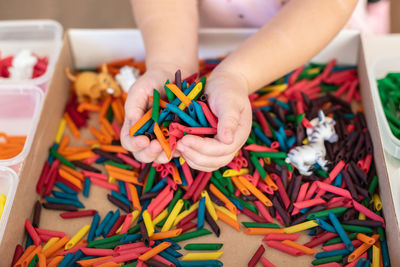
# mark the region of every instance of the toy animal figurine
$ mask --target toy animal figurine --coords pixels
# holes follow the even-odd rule
[[[84,102],[85,98],[89,98],[93,102],[97,102],[102,96],[106,94],[110,94],[118,98],[121,94],[121,90],[118,84],[108,72],[106,64],[102,64],[102,72],[98,73],[87,71],[80,73],[75,76],[71,75],[69,68],[66,69],[66,75],[74,84],[75,89],[78,100],[78,102]]]
[[[120,69],[120,73],[115,76],[115,78],[119,84],[120,84],[122,89],[127,93],[131,87],[136,81],[140,76],[140,71],[137,69],[130,66],[125,66]]]
[[[299,146],[294,148],[290,150],[286,159],[286,163],[292,163],[298,170],[300,174],[308,176],[311,175],[314,168],[314,164],[317,163],[320,165],[323,170],[327,170],[327,165],[328,161],[324,159],[326,155],[326,150],[324,145],[324,141],[326,140],[331,143],[337,142],[338,138],[334,128],[335,122],[332,118],[326,117],[322,111],[320,110],[318,114],[318,118],[313,119],[310,123],[314,126],[311,128],[307,129],[307,134],[309,142],[307,145]]]

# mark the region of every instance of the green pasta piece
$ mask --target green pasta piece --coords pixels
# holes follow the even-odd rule
[[[336,215],[340,214],[346,211],[348,209],[345,207],[336,207],[338,208],[334,208],[320,211],[309,214],[307,217],[308,220],[313,220],[316,218],[321,218],[328,217],[329,212],[333,212]]]
[[[186,199],[182,201],[184,201],[184,207],[183,205],[184,210],[189,210],[191,206],[191,204],[189,200]]]
[[[171,238],[172,241],[177,242],[178,242],[194,238],[202,236],[211,234],[212,232],[207,229],[203,228],[201,229],[189,232],[184,233],[176,237]]]
[[[69,161],[55,150],[54,148],[50,148],[50,154],[54,156],[54,157],[58,159],[65,165],[69,167],[74,169],[74,170],[76,169],[75,165],[71,162]]]
[[[114,113],[111,107],[112,106],[110,106],[106,115],[107,120],[111,123],[113,122],[114,117]]]
[[[128,234],[134,234],[139,232],[140,230],[140,224],[136,224],[136,225],[128,230]]]
[[[189,250],[210,250],[215,251],[221,249],[223,245],[222,243],[192,243],[184,246],[184,249]]]
[[[318,169],[315,173],[320,176],[324,178],[328,178],[329,177],[329,173],[320,168],[321,169]]]
[[[337,262],[341,262],[345,256],[343,255],[336,255],[338,256],[334,256],[318,259],[312,261],[312,265],[319,265],[328,263]]]
[[[271,228],[280,229],[280,226],[278,224],[272,223],[266,223],[250,222],[242,222],[243,225],[247,228]]]
[[[373,195],[374,194],[378,184],[379,180],[377,176],[374,176],[370,183],[369,188],[368,186],[368,191],[370,195]]]
[[[346,231],[358,233],[371,234],[375,231],[372,228],[363,226],[351,225],[342,224],[343,229]]]
[[[39,260],[38,254],[35,254],[35,255],[32,259],[28,265],[28,267],[34,267],[38,264]]]
[[[120,266],[121,267],[135,267],[137,265],[137,261],[130,263]]]
[[[112,242],[101,244],[94,246],[94,248],[103,249],[114,249],[116,246],[121,245],[120,241],[114,241]]]
[[[175,98],[175,96],[169,88],[165,85],[164,87],[169,103],[172,103]],[[168,79],[166,83],[167,84],[169,84],[170,83]]]
[[[130,165],[119,163],[111,161],[108,161],[104,162],[104,165],[109,165],[124,169],[129,170],[135,169],[134,168],[134,167]]]
[[[250,156],[250,159],[254,166],[258,171],[263,180],[265,180],[265,179],[267,175],[264,169],[259,162],[255,155],[253,155],[253,152]]]
[[[322,84],[321,87],[321,91],[324,92],[333,92],[338,91],[336,90],[340,87],[336,85],[334,85]]]
[[[283,159],[287,158],[287,153],[283,152],[253,152],[252,154],[258,157],[268,158],[275,159]]]
[[[162,124],[163,127],[168,128],[169,128],[169,126],[171,123],[171,121],[164,121]]]
[[[177,202],[183,195],[183,192],[181,188],[178,188],[178,189],[175,194],[168,207],[168,213],[170,213]]]
[[[117,235],[110,237],[102,239],[92,241],[87,244],[87,247],[90,248],[97,247],[99,245],[110,243],[117,241],[119,242],[123,237],[127,235],[127,233],[122,234],[118,235]]]
[[[151,165],[149,172],[147,180],[146,185],[143,191],[145,193],[149,192],[153,186],[155,178],[156,172],[156,168],[152,166]]]
[[[160,107],[159,103],[160,98],[160,94],[157,89],[153,89],[153,102],[152,115],[152,119],[156,122],[158,123]]]
[[[331,245],[341,243],[343,242],[341,238],[340,237],[337,237],[333,238],[327,241],[322,245],[324,246]],[[348,236],[350,240],[354,240],[356,238],[357,234],[358,233],[352,233],[348,234]]]

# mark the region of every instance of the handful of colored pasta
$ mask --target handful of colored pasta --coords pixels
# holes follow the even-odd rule
[[[146,135],[151,140],[157,138],[168,158],[170,159],[173,151],[176,149],[177,141],[187,134],[206,136],[214,136],[217,132],[217,119],[207,105],[207,95],[201,92],[205,86],[206,80],[205,76],[196,82],[192,81],[195,78],[192,76],[182,82],[180,69],[175,73],[175,83],[166,82],[164,87],[169,102],[160,99],[160,94],[158,90],[154,89],[153,96],[149,99],[152,104],[152,108],[147,111],[142,118],[137,121],[130,129],[130,136]]]

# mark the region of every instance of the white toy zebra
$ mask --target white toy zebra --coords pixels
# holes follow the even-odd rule
[[[326,150],[324,144],[324,139],[331,143],[337,142],[338,136],[335,131],[334,124],[335,126],[335,121],[331,118],[324,115],[323,111],[320,110],[318,114],[318,118],[315,118],[310,122],[313,128],[307,128],[307,134],[309,142],[307,145],[299,146],[294,148],[290,150],[286,159],[286,163],[292,163],[298,170],[300,174],[308,176],[311,175],[314,168],[314,164],[317,163],[320,165],[323,170],[327,170],[327,165],[328,161],[324,159],[326,155]]]

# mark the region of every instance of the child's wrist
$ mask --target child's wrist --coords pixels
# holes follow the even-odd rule
[[[223,68],[219,68],[217,67],[210,75],[207,81],[207,84],[213,84],[215,85],[206,87],[206,91],[207,93],[207,88],[215,88],[216,86],[220,86],[224,87],[224,84],[230,84],[234,83],[235,84],[234,88],[228,88],[238,90],[241,94],[248,95],[249,93],[249,88],[247,79],[240,73]]]

